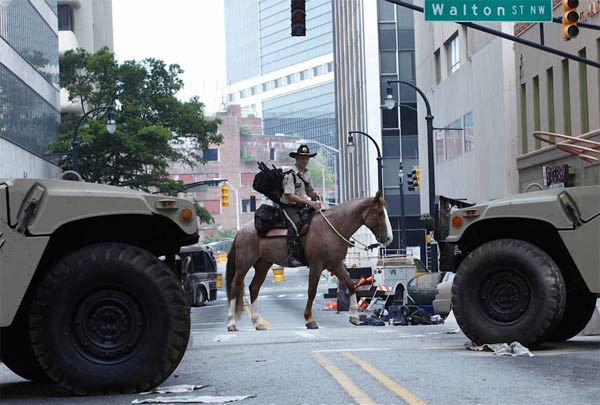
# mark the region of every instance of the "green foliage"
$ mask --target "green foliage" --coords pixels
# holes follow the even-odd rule
[[[311,175],[313,186],[317,187],[323,185],[323,171],[322,167],[325,166],[325,186],[330,186],[334,184],[334,181],[332,173],[329,170],[326,159],[318,155],[309,161],[308,169]],[[313,163],[315,159],[319,163]]]
[[[184,72],[177,64],[166,65],[163,61],[151,58],[140,61],[129,61],[119,64],[108,49],[104,48],[93,55],[82,49],[66,52],[61,58],[60,86],[68,90],[70,100],[79,103],[85,112],[99,106],[113,105],[117,99],[122,105],[122,110],[116,111],[117,131],[111,135],[105,129],[106,116],[90,116],[76,133],[79,141],[79,172],[86,181],[103,183],[174,195],[186,191],[182,182],[169,179],[167,171],[169,161],[178,161],[190,165],[204,163],[202,159],[194,150],[203,150],[222,142],[222,136],[217,133],[219,120],[208,121],[204,117],[204,105],[196,96],[183,103],[174,96],[184,85],[179,76]],[[60,164],[64,170],[71,167],[71,145],[74,128],[80,116],[72,115],[62,119],[60,136],[49,148],[51,152],[65,154]],[[198,206],[202,222],[212,222],[210,213]],[[185,142],[195,148],[176,148]]]
[[[252,131],[246,126],[241,126],[240,129],[240,134],[243,136],[248,136],[252,135]]]
[[[257,161],[256,157],[251,156],[246,154],[243,152],[241,152],[240,155],[240,160],[243,162],[253,162]]]

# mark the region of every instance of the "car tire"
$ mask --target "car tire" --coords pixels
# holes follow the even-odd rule
[[[566,297],[566,305],[564,313],[561,319],[556,322],[547,338],[548,341],[564,341],[573,337],[583,330],[590,320],[596,307],[597,298],[594,294],[590,293],[584,285],[579,287],[568,290]]]
[[[553,259],[539,248],[524,241],[512,239],[501,239],[485,243],[470,253],[460,265],[453,283],[452,292],[452,307],[458,324],[467,337],[478,345],[489,343],[510,343],[516,340],[527,347],[534,347],[540,344],[550,331],[553,324],[562,317],[566,292],[563,277]]]
[[[48,376],[39,363],[33,349],[30,336],[27,310],[20,310],[10,326],[2,328],[0,328],[0,359],[11,371],[23,378],[35,382],[44,382],[49,381]]]
[[[52,380],[65,389],[80,395],[89,395],[139,392],[155,387],[167,378],[177,366],[186,350],[190,331],[189,312],[180,283],[170,269],[149,252],[130,245],[114,243],[103,243],[84,247],[67,255],[53,266],[42,281],[31,307],[30,320],[33,348],[39,362]]]
[[[198,286],[196,290],[196,306],[200,307],[205,306],[206,306],[207,302],[207,293],[203,286]]]

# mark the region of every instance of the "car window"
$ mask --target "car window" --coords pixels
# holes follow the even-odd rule
[[[426,267],[420,259],[415,258],[414,260],[414,264],[417,272],[428,272],[427,268]]]
[[[439,279],[439,273],[430,273],[415,277],[409,284],[410,287],[411,283],[417,288],[422,289],[431,288],[435,288],[438,283]]]

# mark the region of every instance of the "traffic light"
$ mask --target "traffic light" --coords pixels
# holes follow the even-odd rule
[[[306,0],[291,0],[291,36],[306,36],[306,12],[305,8],[306,4]]]
[[[413,167],[408,177],[407,186],[409,191],[418,191],[418,189],[420,185],[420,170],[418,166],[413,166]]]
[[[577,8],[579,4],[579,0],[562,0],[562,22],[563,40],[569,40],[577,36],[579,32],[579,27],[578,29],[577,23],[579,19],[579,14]]]
[[[414,183],[416,189],[420,187],[420,170],[418,166],[415,169],[415,176],[414,180],[415,184]]]
[[[251,212],[255,212],[256,210],[256,198],[254,194],[250,195],[250,210]]]
[[[221,185],[221,205],[224,207],[228,207],[229,205],[229,187],[225,183]]]

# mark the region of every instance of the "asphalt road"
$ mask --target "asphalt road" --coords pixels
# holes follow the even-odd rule
[[[418,403],[441,404],[597,404],[600,398],[600,337],[577,337],[568,342],[543,346],[533,352],[533,357],[497,356],[490,352],[477,352],[464,349],[467,340],[454,323],[430,326],[352,326],[346,314],[327,309],[322,294],[318,295],[312,314],[321,327],[316,331],[304,328],[303,312],[306,301],[307,275],[305,269],[286,270],[286,282],[275,283],[268,277],[259,299],[262,315],[270,326],[268,331],[255,331],[246,313],[238,323],[240,332],[226,332],[227,305],[221,290],[218,299],[204,308],[192,308],[192,340],[183,361],[175,372],[163,385],[194,384],[206,387],[187,395],[214,396],[252,396],[235,403],[246,405],[263,404],[345,404],[366,403],[389,404]],[[15,404],[128,404],[135,400],[159,397],[171,397],[182,394],[147,395],[125,395],[105,397],[73,397],[51,385],[34,384],[20,379],[0,364],[0,402]],[[323,282],[318,290],[326,292],[327,285]]]

